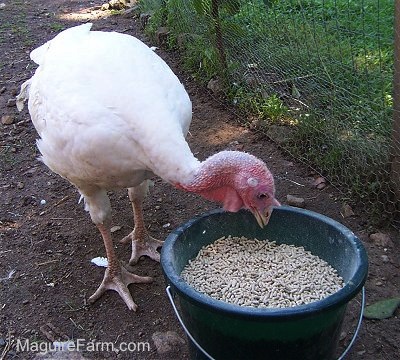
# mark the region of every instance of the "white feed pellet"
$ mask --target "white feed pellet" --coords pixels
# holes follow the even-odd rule
[[[336,292],[344,286],[343,279],[338,275],[336,270],[323,260],[307,251],[302,247],[284,244],[278,245],[272,241],[232,237],[218,239],[213,243],[201,249],[195,259],[190,260],[181,273],[182,278],[191,286],[198,291],[208,295],[215,299],[238,305],[255,307],[259,308],[268,307],[282,308],[306,304],[322,299]]]

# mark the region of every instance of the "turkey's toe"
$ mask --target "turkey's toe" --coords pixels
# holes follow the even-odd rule
[[[149,236],[144,242],[136,240],[132,240],[132,252],[131,257],[129,261],[129,265],[133,265],[137,263],[141,256],[146,256],[150,257],[154,261],[160,262],[160,253],[156,250],[162,246],[164,242],[153,238]]]
[[[133,265],[137,263],[141,256],[147,256],[156,261],[160,263],[160,253],[156,250],[162,246],[164,242],[159,240],[152,237],[146,232],[140,231],[135,228],[132,232],[122,239],[120,242],[125,244],[131,242],[132,246],[132,250],[131,257],[129,261],[129,265]]]
[[[119,239],[120,243],[125,244],[125,245],[130,243],[130,242],[134,241],[134,237],[133,233],[135,232],[132,232],[126,236],[120,240]]]
[[[153,281],[152,277],[144,277],[128,272],[125,268],[121,266],[120,270],[117,274],[111,275],[108,267],[107,268],[102,282],[96,291],[93,295],[89,297],[88,301],[92,303],[99,299],[103,295],[105,291],[110,290],[117,291],[120,296],[124,301],[130,310],[137,311],[137,306],[134,302],[128,288],[128,285],[134,283],[149,283]]]

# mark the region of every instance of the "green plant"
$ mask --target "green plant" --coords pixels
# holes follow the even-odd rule
[[[281,119],[286,115],[288,111],[288,107],[284,105],[283,101],[275,94],[274,94],[260,102],[260,114],[261,112],[263,118],[267,118],[271,120],[272,122],[276,122],[280,119]]]
[[[237,85],[228,92],[227,96],[233,104],[243,112],[252,114],[262,121],[259,123],[264,125],[262,126],[267,126],[271,124],[293,124],[294,118],[290,120],[289,109],[279,97],[275,94],[268,95],[263,91],[251,91],[246,87]]]
[[[55,32],[61,32],[65,28],[63,24],[59,23],[52,23],[50,26],[51,30],[53,30]]]
[[[222,77],[227,79],[225,87],[228,100],[236,105],[241,111],[255,115],[262,131],[272,124],[287,125],[291,126],[291,137],[287,150],[322,172],[333,183],[341,186],[344,191],[350,191],[356,199],[369,199],[372,210],[390,205],[390,200],[381,200],[381,204],[376,204],[376,199],[387,198],[389,178],[389,170],[393,99],[392,95],[393,61],[393,0],[364,0],[360,2],[351,0],[189,0],[168,0],[165,4],[165,14],[170,35],[170,45],[179,47],[185,68],[191,71],[197,79],[205,83],[212,77]],[[183,36],[188,40],[183,48],[179,44]],[[141,0],[149,3],[157,0]]]

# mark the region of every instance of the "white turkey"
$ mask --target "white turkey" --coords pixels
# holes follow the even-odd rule
[[[226,210],[235,212],[242,208],[250,209],[261,226],[267,225],[273,205],[280,205],[276,199],[273,177],[264,162],[247,153],[235,151],[222,151],[201,162],[192,153],[185,139],[192,117],[191,101],[182,84],[163,60],[141,41],[129,35],[112,32],[90,31],[92,24],[85,24],[65,30],[48,42],[31,52],[31,59],[39,65],[33,77],[24,83],[17,98],[17,105],[21,110],[25,100],[29,98],[28,107],[32,121],[40,137],[36,143],[41,153],[41,159],[50,169],[75,185],[84,199],[86,209],[102,235],[108,260],[108,265],[102,283],[88,301],[95,302],[108,288],[117,291],[130,309],[136,310],[137,306],[134,302],[127,286],[132,283],[151,282],[151,277],[143,277],[130,273],[120,264],[114,251],[111,233],[111,208],[107,189],[127,188],[134,215],[134,230],[123,241],[132,243],[131,264],[136,263],[143,254],[159,262],[160,256],[157,250],[163,243],[151,237],[145,227],[142,212],[142,202],[148,191],[150,178],[156,175],[177,188],[198,194],[208,199],[222,203]]]

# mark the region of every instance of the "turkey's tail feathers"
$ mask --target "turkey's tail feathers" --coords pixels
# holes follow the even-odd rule
[[[35,62],[36,64],[41,65],[41,64],[46,53],[50,46],[51,40],[49,41],[37,48],[31,51],[30,56],[31,60]]]
[[[93,23],[87,23],[81,25],[70,28],[64,31],[59,34],[53,39],[49,41],[30,52],[30,57],[36,64],[41,65],[43,63],[47,53],[51,46],[65,47],[68,42],[76,42],[80,37],[85,36],[89,33]],[[29,98],[29,90],[32,79],[30,79],[22,84],[20,93],[16,98],[16,104],[19,111],[23,109],[25,101]]]
[[[33,79],[29,79],[22,84],[21,87],[20,93],[17,95],[16,100],[16,105],[19,111],[22,111],[23,107],[24,109],[24,104],[27,99],[28,101],[29,95],[29,91],[32,80]]]
[[[56,36],[56,37],[35,49],[30,53],[30,58],[37,64],[41,66],[47,53],[51,46],[57,46],[57,44],[61,44],[58,46],[64,47],[70,42],[75,43],[80,37],[88,35],[92,26],[92,22],[76,26],[63,31]]]

